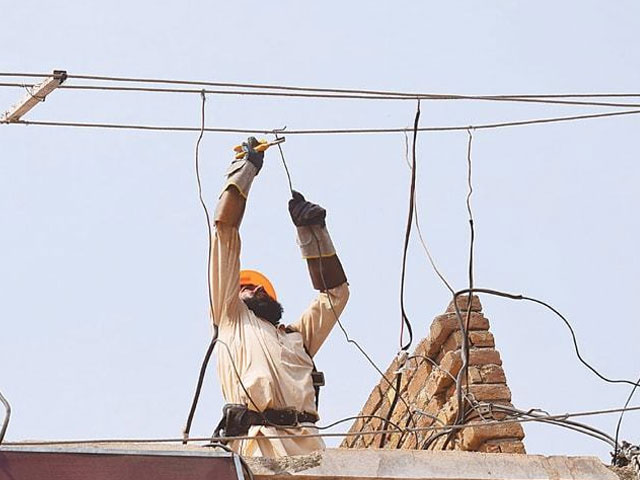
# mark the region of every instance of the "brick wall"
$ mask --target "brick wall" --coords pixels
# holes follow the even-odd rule
[[[462,366],[461,347],[463,338],[452,302],[444,314],[436,317],[430,327],[429,335],[419,343],[406,360],[395,358],[385,373],[386,382],[383,378],[373,389],[360,414],[377,416],[382,418],[358,419],[352,426],[349,432],[361,432],[394,428],[391,424],[385,427],[385,421],[394,400],[395,392],[390,386],[389,381],[395,386],[400,378],[400,392],[406,403],[397,399],[389,422],[400,426],[433,427],[452,424],[456,420],[458,413],[455,378]],[[499,352],[495,348],[494,338],[489,329],[489,320],[481,313],[482,306],[475,295],[472,300],[469,327],[469,356],[468,383],[463,379],[464,392],[475,402],[499,404],[511,406],[511,393],[508,387]],[[499,453],[526,453],[522,441],[524,433],[520,423],[505,423],[498,425],[474,426],[457,430],[448,442],[447,449]],[[447,440],[447,435],[437,436],[441,429],[416,433],[348,436],[340,446],[344,448],[430,449],[441,450]],[[460,296],[457,304],[465,320],[468,304],[468,296]],[[465,423],[477,423],[482,421],[477,412],[471,410]],[[485,412],[483,416],[488,419],[491,414]],[[501,418],[496,412],[493,418]]]

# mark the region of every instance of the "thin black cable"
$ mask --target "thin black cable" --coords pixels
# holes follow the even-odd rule
[[[7,399],[3,396],[0,391],[0,403],[2,403],[5,409],[5,416],[2,425],[0,429],[0,445],[4,439],[8,426],[11,414],[11,407]]]
[[[203,197],[199,161],[199,146],[204,134],[205,124],[205,110],[206,96],[204,92],[201,92],[201,129],[195,147],[195,169],[199,200],[204,212],[207,224],[208,244],[207,279],[209,305],[213,328],[212,338],[204,357],[200,369],[196,388],[186,423],[183,432],[183,444],[187,444],[188,438],[200,395],[207,367],[218,337],[218,328],[215,322],[213,301],[211,291],[211,278],[210,271],[212,239],[212,232],[209,212]]]
[[[624,415],[625,411],[623,410],[621,413],[616,426],[615,435],[615,443],[614,452],[612,458],[612,464],[615,465],[618,460],[619,448],[618,443],[620,430]],[[627,409],[626,408],[629,404],[637,388],[640,383],[640,376],[636,383],[633,387],[625,403],[623,408]],[[1,441],[1,435],[0,438]]]
[[[317,430],[325,430],[347,421],[362,419],[378,419],[386,421],[385,417],[377,415],[358,415],[352,416],[342,418],[330,424],[324,426],[316,427]],[[399,431],[403,431],[404,429],[395,423],[390,421],[386,423],[388,423]]]
[[[387,378],[385,374],[361,346],[358,342],[350,337],[346,329],[342,323],[334,307],[331,296],[328,292],[327,285],[322,270],[322,257],[320,254],[321,250],[319,240],[311,228],[309,229],[312,234],[318,247],[321,279],[325,288],[330,307],[338,325],[342,332],[347,342],[355,346],[374,369],[379,373],[381,378],[389,385],[389,387],[395,390],[395,387],[391,381]],[[288,179],[290,180],[289,171],[287,167],[287,164],[281,149],[280,148],[282,162],[286,169]],[[409,411],[410,407],[407,401],[401,396],[399,397]],[[292,186],[289,190],[293,191]]]
[[[575,352],[580,362],[599,378],[608,383],[616,383],[627,384],[633,386],[639,386],[640,382],[635,382],[625,379],[611,379],[603,375],[586,361],[581,355],[574,330],[569,322],[560,312],[550,305],[536,298],[524,296],[521,294],[512,294],[491,289],[479,288],[461,290],[455,293],[454,300],[460,295],[471,292],[476,293],[481,293],[517,300],[524,300],[539,304],[550,310],[563,320],[570,332],[573,342]],[[454,301],[454,307],[457,307],[457,303]]]
[[[414,210],[414,219],[420,242],[432,268],[436,274],[451,293],[452,295],[456,292],[446,279],[437,266],[423,235],[419,221],[418,207],[417,188],[414,194],[415,199]],[[411,162],[409,159],[409,140],[407,132],[403,132],[405,149],[405,160],[409,169],[411,169]]]
[[[419,125],[420,109],[420,100],[418,100],[414,123],[413,154],[413,159],[411,171],[411,180],[409,206],[409,210],[404,244],[402,270],[401,273],[400,296],[401,316],[400,341],[400,349],[404,352],[408,351],[413,339],[412,327],[405,310],[404,305],[404,294],[406,267],[406,262],[411,231],[414,220],[415,188],[416,184],[416,155],[417,129]],[[402,380],[402,368],[396,372],[396,386],[393,398],[386,416],[387,422],[392,418],[399,397]],[[408,342],[403,345],[404,329],[405,324],[409,335]],[[379,448],[383,448],[386,441],[386,435],[382,435],[380,439]],[[412,413],[408,410],[410,415]]]
[[[396,374],[396,381],[394,397],[391,404],[383,424],[383,429],[387,429],[396,406],[398,399],[401,386],[402,378],[402,374],[400,370]],[[386,441],[386,435],[382,434],[379,444],[379,448],[384,448]]]
[[[468,279],[469,289],[473,289],[474,285],[474,253],[475,235],[474,218],[471,206],[471,197],[473,193],[472,174],[472,155],[471,157],[473,136],[472,131],[472,126],[467,130],[468,136],[467,159],[468,176],[467,176],[468,192],[466,198],[466,205],[468,213],[468,219],[470,231],[468,270]],[[465,330],[463,333],[463,346],[467,351],[467,359],[470,345],[469,333],[473,295],[472,293],[469,293],[467,306]],[[469,388],[468,365],[465,371],[467,393],[469,392]],[[464,422],[464,415],[461,420]],[[460,396],[459,401],[463,400]]]
[[[417,132],[419,127],[420,109],[420,102],[418,99],[414,122],[413,132],[412,159],[411,177],[409,199],[409,207],[405,237],[404,241],[402,267],[401,271],[400,292],[401,325],[400,332],[400,350],[407,351],[410,347],[413,340],[413,334],[411,324],[406,312],[404,304],[404,297],[405,281],[408,247],[414,218],[415,191],[416,185],[416,171],[417,167],[416,156]],[[404,329],[405,324],[409,335],[407,343],[403,345]]]
[[[469,256],[468,265],[468,274],[469,292],[467,300],[466,319],[463,325],[462,319],[458,314],[458,310],[456,306],[456,314],[460,324],[462,339],[462,343],[461,347],[463,364],[457,375],[456,384],[456,396],[458,408],[454,425],[465,423],[465,417],[466,409],[463,404],[462,385],[462,378],[465,377],[465,381],[467,396],[469,392],[469,380],[468,371],[470,342],[469,335],[469,330],[472,306],[474,281],[473,269],[474,263],[474,251],[475,233],[473,213],[471,207],[471,197],[473,192],[472,177],[472,159],[471,154],[473,137],[472,132],[472,126],[467,129],[468,136],[467,153],[467,178],[468,192],[466,198],[466,205],[470,230]],[[446,449],[456,432],[452,430],[443,444],[442,449]],[[457,300],[454,294],[454,304]]]
[[[200,132],[200,127],[176,126],[162,126],[131,124],[47,121],[34,121],[20,120],[15,122],[0,121],[0,124],[11,125],[88,128],[122,129],[129,130],[192,132]],[[574,121],[640,114],[640,110],[628,110],[626,111],[556,117],[518,121],[481,124],[473,125],[475,130],[493,129]],[[414,131],[414,129],[403,127],[401,128],[361,128],[339,129],[308,129],[288,130],[287,135],[356,134],[375,134],[398,133]],[[204,132],[255,134],[271,134],[273,129],[217,128],[204,128]],[[420,127],[416,131],[423,132],[466,131],[469,126],[435,126],[433,127]]]

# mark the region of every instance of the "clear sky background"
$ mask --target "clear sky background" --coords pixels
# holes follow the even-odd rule
[[[197,134],[14,126],[0,125],[0,389],[14,407],[7,440],[180,437],[210,332],[206,286],[207,233],[196,190],[193,153]],[[48,72],[56,68],[69,73],[468,94],[639,92],[640,54],[637,48],[640,6],[632,1],[445,2],[159,1],[114,1],[3,2],[0,71]],[[637,116],[475,132],[473,148],[473,207],[477,226],[476,285],[535,296],[553,304],[573,322],[584,357],[608,377],[635,379],[640,373],[637,308],[639,256]],[[400,269],[410,181],[402,134],[289,136],[284,147],[295,187],[327,208],[329,228],[351,282],[352,296],[342,320],[349,331],[384,369],[398,350]],[[567,327],[553,314],[537,305],[483,297],[482,302],[504,363],[515,406],[560,413],[622,406],[631,388],[603,383],[577,361]],[[438,265],[456,288],[465,288],[469,236],[465,205],[467,133],[420,133],[418,138],[418,190],[420,222]],[[260,269],[272,278],[285,308],[285,321],[293,321],[314,296],[286,208],[289,191],[277,151],[272,150],[254,186],[243,226],[242,266]],[[271,128],[405,127],[412,124],[415,102],[295,99],[209,95],[206,109],[208,127]],[[58,91],[30,113],[26,119],[199,126],[200,95]],[[377,380],[376,373],[337,329],[316,359],[328,379],[321,398],[322,424],[357,413]],[[608,111],[614,108],[459,101],[423,101],[421,126],[463,125]],[[414,236],[408,258],[406,305],[418,341],[450,300]],[[608,462],[608,446],[589,437],[549,426],[527,423],[525,444],[529,453],[596,455]],[[205,195],[212,209],[234,146],[243,135],[206,133],[201,148]],[[223,404],[214,368],[210,369],[191,434],[204,437],[212,432]],[[628,412],[621,437],[638,444],[640,414]],[[0,88],[0,112],[25,94],[19,88]],[[613,433],[617,415],[581,420]]]

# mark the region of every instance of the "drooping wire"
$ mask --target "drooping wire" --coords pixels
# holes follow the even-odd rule
[[[474,255],[475,235],[474,218],[471,206],[471,197],[473,193],[472,174],[472,155],[471,157],[473,136],[472,131],[472,126],[467,130],[468,136],[467,159],[468,177],[467,175],[468,192],[466,198],[466,205],[468,213],[468,217],[470,232],[468,271],[468,279],[469,289],[473,289],[474,285]],[[465,330],[462,332],[463,336],[463,346],[467,351],[466,355],[468,360],[469,354],[470,341],[469,334],[473,294],[469,292],[468,299],[466,317]],[[469,391],[469,385],[468,366],[465,368],[466,386],[467,394]],[[463,414],[460,422],[464,422],[464,409],[462,409]]]
[[[218,328],[213,317],[214,313],[214,308],[211,290],[211,275],[209,270],[211,262],[211,253],[213,238],[209,211],[203,198],[199,159],[199,149],[201,141],[203,137],[205,126],[205,111],[206,95],[204,91],[201,94],[201,129],[195,147],[195,169],[199,201],[203,209],[207,225],[208,245],[207,277],[208,295],[210,312],[213,328],[212,337],[202,362],[196,387],[187,419],[183,432],[183,444],[187,443],[191,427],[197,406],[205,376],[207,367],[218,338]]]
[[[421,228],[419,221],[417,190],[414,193],[415,200],[414,205],[414,217],[416,228],[420,242],[432,268],[436,274],[451,293],[453,295],[455,291],[438,268],[425,240]],[[411,162],[409,159],[409,138],[407,132],[403,132],[405,149],[405,160],[409,169],[411,169]]]
[[[420,115],[420,100],[418,100],[414,121],[413,132],[412,159],[411,178],[409,198],[409,207],[403,251],[403,257],[401,273],[400,290],[401,323],[400,334],[400,350],[407,351],[410,347],[413,340],[413,334],[411,324],[405,310],[404,299],[405,279],[408,249],[414,217],[415,194],[416,180],[416,171],[417,167],[416,156],[417,132],[418,132]],[[409,337],[407,343],[403,343],[404,339],[404,327],[406,326]]]
[[[626,408],[627,408],[637,388],[640,383],[640,377],[639,377],[632,389],[624,405],[623,409],[624,410],[620,412],[620,416],[617,423],[615,433],[615,442],[614,451],[612,457],[612,464],[616,464],[618,460],[619,452],[619,445],[618,443],[621,426]]]
[[[379,374],[381,378],[388,384],[390,388],[394,390],[396,395],[404,404],[409,412],[411,411],[409,403],[401,396],[399,391],[393,383],[387,378],[385,374],[378,366],[360,344],[355,340],[350,337],[346,329],[342,323],[333,304],[332,298],[326,283],[323,272],[320,242],[312,228],[308,228],[313,237],[317,245],[321,280],[332,312],[338,325],[342,332],[347,342],[355,346],[368,362]],[[291,192],[293,191],[289,170],[280,144],[278,144],[282,162],[286,172],[289,183],[289,187]],[[273,134],[277,133],[274,129]],[[412,423],[413,418],[410,416]]]
[[[471,289],[466,289],[458,291],[453,296],[455,301],[459,295],[467,294],[471,291],[473,293],[481,293],[516,300],[524,300],[539,304],[550,310],[554,313],[562,320],[569,330],[571,335],[576,355],[581,363],[596,375],[600,379],[608,383],[614,383],[627,384],[633,386],[640,386],[640,381],[636,382],[625,379],[611,379],[603,375],[583,358],[580,352],[575,332],[572,326],[565,316],[552,306],[545,302],[536,298],[525,296],[521,294],[512,294],[492,289],[480,288],[475,288]],[[456,302],[454,301],[454,306],[459,314],[460,313]]]

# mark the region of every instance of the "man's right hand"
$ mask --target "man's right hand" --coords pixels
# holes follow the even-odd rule
[[[256,168],[258,174],[261,169],[263,165],[264,157],[264,151],[259,151],[255,149],[260,143],[255,137],[252,136],[247,138],[247,141],[242,143],[242,152],[240,152],[245,154],[242,158],[247,160],[253,164]]]

